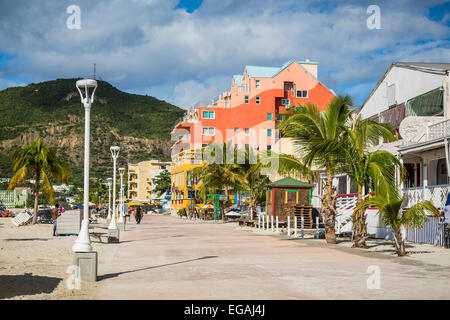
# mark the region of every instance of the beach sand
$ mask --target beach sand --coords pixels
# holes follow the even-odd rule
[[[0,299],[89,299],[95,294],[100,282],[93,282],[81,281],[81,290],[69,289],[68,283],[73,285],[72,276],[66,271],[72,264],[73,255],[71,248],[77,236],[69,236],[53,237],[52,232],[53,224],[39,224],[16,227],[11,223],[10,218],[0,218]],[[91,236],[93,251],[98,251],[98,274],[101,274],[103,266],[110,261],[118,244],[108,244],[105,237],[102,238],[103,244],[96,238]],[[107,233],[106,224],[93,224],[89,232]]]

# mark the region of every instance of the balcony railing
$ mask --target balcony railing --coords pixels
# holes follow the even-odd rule
[[[405,199],[403,205],[405,207],[410,207],[420,202],[427,200],[431,201],[434,206],[440,209],[444,207],[446,202],[448,193],[450,190],[450,185],[432,185],[434,186],[419,187],[411,188],[407,188],[403,189],[403,196]]]
[[[437,139],[438,138],[448,136],[450,135],[450,119],[445,119],[447,120],[444,120],[428,126],[427,131],[427,140]]]

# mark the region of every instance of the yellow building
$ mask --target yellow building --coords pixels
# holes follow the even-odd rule
[[[201,155],[201,150],[184,150],[172,157],[171,184],[172,184],[171,193],[171,206],[176,212],[180,209],[185,208],[190,204],[196,203],[195,199],[200,188],[200,185],[194,180],[190,171],[196,167],[200,167],[203,163]]]
[[[162,171],[167,170],[170,172],[171,168],[171,162],[161,162],[157,160],[150,160],[137,163],[138,164],[128,164],[128,198],[131,202],[150,203],[154,203],[160,200],[154,192],[153,193],[154,185],[151,180],[159,175]]]

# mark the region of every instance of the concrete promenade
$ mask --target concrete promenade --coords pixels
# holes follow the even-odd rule
[[[240,230],[235,224],[215,224],[210,222],[182,220],[178,218],[166,216],[146,215],[139,226],[133,221],[127,223],[127,231],[121,235],[121,240],[110,262],[100,268],[98,287],[94,299],[423,299],[450,299],[450,272],[448,268],[411,262],[409,258],[393,258],[376,254],[361,255],[327,246],[324,242],[311,241],[259,234],[253,231]],[[366,271],[370,265],[380,269],[380,289],[368,289],[367,280],[371,275]]]

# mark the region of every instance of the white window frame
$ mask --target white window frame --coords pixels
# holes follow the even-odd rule
[[[260,104],[261,99],[260,96],[256,96],[255,98],[255,102],[256,104]]]
[[[296,97],[299,98],[308,98],[309,94],[309,91],[307,90],[296,90]],[[303,96],[303,93],[306,92],[306,96]],[[298,93],[301,92],[301,94],[299,97]]]
[[[215,134],[215,127],[203,127],[202,130],[202,135],[214,136]],[[205,133],[205,129],[207,129],[207,133]],[[212,132],[211,134],[211,130],[212,128]]]
[[[260,89],[260,80],[255,80],[255,87],[256,89]]]

